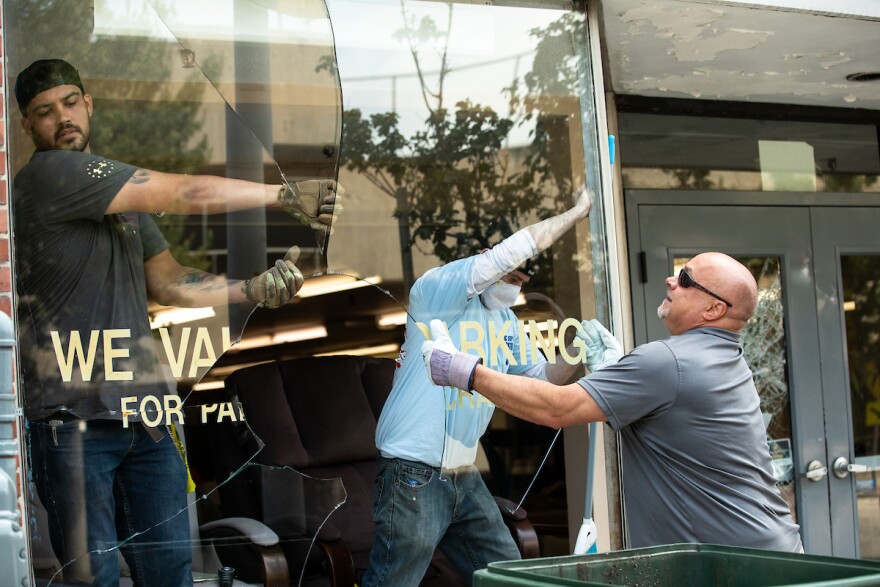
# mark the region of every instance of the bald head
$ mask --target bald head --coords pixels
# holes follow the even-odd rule
[[[722,253],[714,252],[707,252],[696,256],[688,263],[688,267],[693,267],[698,270],[702,280],[711,284],[712,290],[732,303],[732,307],[727,310],[725,317],[741,323],[740,329],[755,312],[757,301],[757,284],[750,270],[734,258]]]
[[[666,279],[666,294],[657,312],[670,334],[677,335],[698,327],[709,326],[739,332],[756,310],[757,298],[757,285],[749,269],[729,256],[721,253],[710,252],[700,254],[691,259],[683,269],[689,279],[682,282],[682,272],[677,276],[671,276]]]

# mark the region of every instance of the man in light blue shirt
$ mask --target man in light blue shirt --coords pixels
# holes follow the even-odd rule
[[[442,320],[455,344],[480,357],[492,370],[567,384],[578,367],[565,362],[548,363],[538,351],[528,348],[511,308],[529,277],[516,268],[548,247],[590,212],[589,194],[583,188],[575,194],[575,205],[565,212],[522,229],[488,251],[429,270],[415,282],[410,293],[409,317],[392,389],[378,423],[376,439],[380,455],[377,468],[375,508],[376,535],[369,566],[363,580],[364,587],[418,585],[438,546],[469,585],[473,573],[492,561],[517,559],[520,555],[493,500],[474,465],[479,440],[493,415],[494,405],[482,395],[453,387],[435,387],[425,371],[421,353],[428,322]]]

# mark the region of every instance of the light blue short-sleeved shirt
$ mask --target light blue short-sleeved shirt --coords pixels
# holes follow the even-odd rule
[[[474,463],[479,439],[486,430],[494,410],[494,404],[477,393],[432,385],[423,361],[421,347],[425,337],[416,322],[427,326],[434,318],[446,323],[454,346],[472,354],[478,354],[481,348],[485,365],[504,373],[520,374],[546,359],[537,350],[521,347],[522,333],[514,313],[510,310],[487,310],[477,295],[467,298],[474,257],[468,257],[428,271],[412,286],[404,344],[401,349],[392,390],[379,419],[376,435],[377,446],[382,456],[417,461],[432,466],[453,468]]]

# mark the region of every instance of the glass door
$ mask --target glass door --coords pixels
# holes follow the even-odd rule
[[[755,317],[743,333],[743,343],[760,395],[779,488],[800,525],[806,549],[811,553],[832,554],[828,539],[832,526],[828,512],[829,482],[827,476],[810,480],[805,475],[808,466],[823,468],[826,455],[817,323],[810,237],[809,209],[789,207],[656,205],[643,204],[630,207],[631,274],[637,344],[669,336],[655,312],[665,293],[665,278],[675,273],[690,258],[703,251],[721,251],[731,255],[751,268],[759,285],[759,304]]]
[[[812,210],[812,220],[818,313],[822,335],[820,339],[823,365],[823,387],[827,398],[825,412],[829,432],[827,458],[830,474],[832,539],[834,551],[850,549],[862,558],[880,560],[880,494],[877,487],[877,474],[880,469],[880,246],[876,238],[876,228],[880,219],[880,210],[869,208],[824,208]]]

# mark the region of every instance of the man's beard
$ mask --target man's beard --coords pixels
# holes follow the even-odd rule
[[[78,135],[73,135],[73,141],[68,137],[63,141],[56,135],[53,139],[53,143],[45,143],[41,141],[36,145],[38,150],[42,151],[53,150],[59,150],[84,151],[89,143],[89,136],[78,126],[71,124],[66,126],[62,130],[73,129],[77,131]]]
[[[663,307],[663,303],[661,303],[657,308],[657,314],[658,318],[662,320],[668,317],[669,313],[669,308],[665,308]]]

